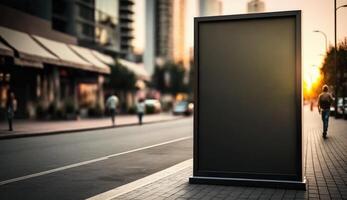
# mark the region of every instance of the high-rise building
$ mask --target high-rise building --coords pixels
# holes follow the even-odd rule
[[[110,0],[106,1],[102,0],[96,0],[95,3],[95,43],[102,47],[106,51],[111,52],[109,53],[114,54],[120,52],[121,37],[120,36],[120,22],[118,10],[120,2],[117,0]]]
[[[156,54],[157,58],[161,59],[164,61],[171,61],[173,58],[173,0],[157,0],[155,15],[156,13],[155,21],[156,27],[155,31],[156,35]]]
[[[131,20],[132,13],[131,8],[133,4],[133,0],[1,0],[1,4],[34,16],[39,17],[49,22],[52,28],[52,29],[76,38],[79,45],[99,50],[114,56],[117,55],[125,49],[127,44],[131,43]],[[119,28],[122,23],[123,29]],[[129,27],[126,31],[124,27]]]
[[[72,35],[78,38],[78,43],[84,45],[88,45],[88,46],[94,42],[95,34],[95,4],[94,0],[52,0],[52,25],[53,29]]]
[[[218,15],[222,14],[222,2],[219,0],[199,0],[199,16],[205,16]]]
[[[186,0],[176,0],[174,2],[173,15],[174,13],[173,20],[173,42],[174,40],[173,47],[173,57],[175,62],[178,63],[184,63],[185,57],[185,31],[186,13],[185,15],[186,9]]]
[[[133,18],[134,14],[133,7],[134,3],[133,0],[119,0],[119,15],[120,35],[121,38],[120,43],[120,53],[121,57],[125,58],[129,58],[133,53],[133,49],[132,40],[134,39],[133,32],[133,22],[134,22]]]
[[[258,12],[264,12],[265,10],[265,3],[263,1],[259,0],[252,0],[248,2],[247,5],[247,12],[251,13]]]
[[[111,54],[116,55],[120,47],[119,40],[118,11],[118,0],[107,1],[97,0],[52,0],[52,25],[53,29],[76,36],[80,45],[98,49]]]
[[[151,74],[154,72],[155,65],[161,65],[169,61],[173,61],[173,6],[174,0],[146,0],[146,30],[144,60],[145,66],[147,71]]]
[[[155,61],[155,10],[155,0],[146,0],[145,9],[145,24],[146,22],[145,29],[145,40],[144,61],[144,65],[147,72],[151,75],[154,73]]]

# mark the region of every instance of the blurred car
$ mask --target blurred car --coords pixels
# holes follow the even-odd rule
[[[333,103],[330,108],[330,115],[333,116],[335,115],[335,108]]]
[[[178,101],[180,102],[176,103],[173,109],[173,114],[176,115],[186,115],[188,116],[192,114],[193,112],[194,104],[192,103],[187,102],[189,101]]]
[[[343,97],[339,98],[339,103],[340,101],[338,108],[339,108],[338,110],[339,114],[343,115],[342,117],[346,119],[347,119],[347,97],[344,97],[344,102],[342,98]]]
[[[337,107],[337,111],[336,113],[335,110],[335,98],[333,104],[331,106],[330,111],[331,115],[335,115],[337,113],[337,116],[340,117],[345,113],[345,116],[343,117],[347,118],[347,97],[344,97],[344,101],[343,103],[343,98],[341,97],[338,98]],[[344,106],[343,104],[344,102]]]
[[[159,100],[155,99],[146,99],[145,101],[146,113],[148,114],[157,113],[161,112],[161,104]]]

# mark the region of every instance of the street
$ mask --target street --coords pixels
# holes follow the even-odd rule
[[[173,121],[139,126],[135,126],[75,133],[5,140],[0,140],[0,199],[84,199],[138,179],[176,164],[192,157],[192,117]]]

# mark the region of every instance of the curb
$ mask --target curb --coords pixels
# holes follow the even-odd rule
[[[63,134],[73,133],[80,132],[90,131],[108,129],[114,128],[118,128],[134,126],[140,125],[137,123],[129,123],[127,124],[123,124],[115,126],[109,125],[111,126],[104,126],[88,128],[76,129],[65,130],[53,131],[34,133],[36,132],[30,133],[20,133],[11,135],[11,134],[3,136],[0,135],[0,140],[12,139],[19,138],[31,137],[42,136],[50,135]],[[160,120],[156,121],[145,122],[141,125],[145,125],[158,123],[170,121],[173,121],[185,118],[186,117],[182,116],[180,117],[179,117],[171,119]]]

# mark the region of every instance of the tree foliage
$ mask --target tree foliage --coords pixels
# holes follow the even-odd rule
[[[173,63],[166,63],[165,65],[160,67],[156,65],[155,70],[152,79],[152,86],[156,89],[163,93],[169,93],[175,95],[178,93],[185,92],[185,93],[189,91],[189,85],[184,82],[185,75],[186,71],[184,67],[181,65]]]
[[[326,84],[331,85],[335,85],[336,76],[335,69],[335,48],[333,47],[331,48],[330,48],[324,60],[323,67],[322,66],[323,79],[325,83]],[[337,50],[337,69],[340,74],[342,74],[347,71],[347,41],[345,38],[345,41],[339,44]],[[340,77],[339,79],[339,83],[341,81]]]
[[[125,91],[134,90],[135,88],[136,78],[135,74],[124,66],[119,63],[114,64],[116,65],[111,66],[111,75],[110,73],[108,84],[107,82],[108,87],[112,89],[112,90],[121,91]]]

